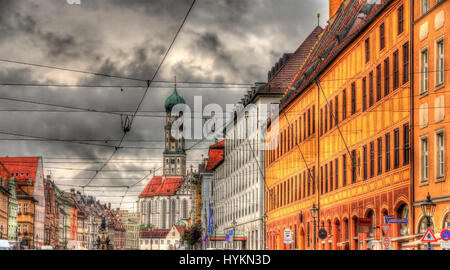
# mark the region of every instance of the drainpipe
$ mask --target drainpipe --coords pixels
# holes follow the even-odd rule
[[[415,192],[414,185],[415,181],[414,162],[414,144],[415,146],[414,137],[414,30],[414,0],[411,0],[410,3],[410,71],[409,73],[410,79],[410,131],[411,129],[410,136],[410,179],[411,177],[410,186],[410,233],[414,235],[415,221],[415,209],[414,202]]]

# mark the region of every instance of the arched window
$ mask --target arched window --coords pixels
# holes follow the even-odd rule
[[[166,217],[167,209],[167,201],[165,200],[162,201],[161,218],[161,227],[165,229],[166,227],[167,229],[167,215]]]
[[[450,213],[447,213],[447,214],[443,221],[444,221],[443,228],[445,229],[449,229],[450,231]]]
[[[398,218],[401,219],[409,219],[409,208],[407,204],[402,204],[399,208],[397,212]],[[398,235],[401,236],[405,236],[409,235],[409,224],[399,224],[398,227]]]
[[[171,206],[170,213],[171,215],[170,226],[174,225],[176,222],[176,201],[174,200],[171,201]]]
[[[185,198],[182,203],[182,215],[183,219],[186,219],[187,217],[187,201]]]
[[[372,221],[372,223],[370,227],[369,226],[368,237],[373,239],[374,235],[375,219],[374,212],[373,210],[369,210],[369,211],[366,216],[366,218],[370,218]]]
[[[151,201],[149,201],[148,204],[148,210],[147,208],[148,212],[147,210],[148,214],[148,222],[146,223],[151,224],[152,222],[151,218],[152,212]]]

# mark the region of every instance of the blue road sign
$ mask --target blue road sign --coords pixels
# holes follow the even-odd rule
[[[450,241],[450,230],[444,230],[441,232],[441,236],[442,240],[446,241]]]
[[[385,219],[386,223],[390,224],[394,223],[401,224],[409,224],[408,219],[398,219],[387,217]]]
[[[229,233],[229,235],[233,235],[234,231],[232,230],[230,230]]]

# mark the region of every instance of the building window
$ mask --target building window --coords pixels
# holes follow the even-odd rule
[[[428,92],[428,49],[424,49],[421,53],[421,83],[420,94],[424,94],[424,93]]]
[[[313,196],[315,193],[315,167],[313,167],[311,171],[308,172],[310,173],[312,180],[312,192]]]
[[[326,133],[328,130],[328,107],[329,106],[325,105],[324,116],[324,132]]]
[[[356,84],[354,81],[351,86],[351,113],[354,114],[356,113]]]
[[[408,219],[409,221],[409,208],[407,204],[402,204],[404,205],[400,206],[397,212],[398,216],[398,218],[403,219]],[[409,224],[399,224],[398,227],[398,232],[399,236],[405,236],[409,235]]]
[[[399,157],[400,159],[399,146],[399,129],[395,129],[394,132],[394,169],[399,168],[399,162],[400,164]]]
[[[339,163],[337,158],[335,161],[335,189],[337,190],[339,187],[339,172],[338,168],[340,167],[338,167]]]
[[[315,106],[313,106],[312,109],[312,134],[316,133],[315,132]]]
[[[409,43],[405,43],[403,46],[403,83],[405,83],[409,81]]]
[[[328,193],[329,189],[328,191],[328,166],[326,163],[324,171],[325,177],[325,193]]]
[[[323,109],[320,109],[320,136],[324,135],[323,134]]]
[[[378,166],[378,174],[379,176],[382,172],[382,138],[378,138],[377,140],[378,154],[377,160]]]
[[[399,86],[399,52],[398,50],[394,52],[393,59],[393,89],[396,90]]]
[[[388,58],[384,60],[384,84],[385,88],[384,95],[386,96],[389,94],[390,90],[390,62],[389,58]]]
[[[403,5],[399,7],[397,11],[398,27],[398,34],[399,34],[403,33],[404,29],[404,9]]]
[[[421,0],[421,14],[423,15],[429,11],[430,7],[430,1],[428,0]]]
[[[312,130],[311,125],[311,112],[309,108],[307,112],[308,118],[308,129],[307,127],[308,133],[308,138],[311,134],[311,128]]]
[[[330,186],[330,191],[333,191],[333,179],[334,181],[333,177],[334,173],[333,168],[333,162],[330,162],[329,169],[330,167],[330,183],[329,188]]]
[[[343,110],[342,114],[342,118],[343,120],[346,119],[347,115],[347,102],[346,89],[344,89],[342,94],[343,96],[343,101],[342,110]]]
[[[351,155],[351,167],[352,179],[352,183],[356,183],[356,151],[354,150],[352,150]]]
[[[304,126],[303,131],[304,129],[304,140],[306,140],[307,136],[306,137],[307,132],[306,131],[307,127],[306,122],[306,111],[303,115],[303,120],[304,120],[303,122]]]
[[[370,40],[368,37],[365,41],[365,59],[366,63],[368,63],[370,59]]]
[[[330,131],[333,127],[333,121],[334,123],[333,118],[333,102],[334,101],[330,100],[330,110],[329,108],[330,116]]]
[[[373,78],[373,72],[370,72],[369,75],[369,107],[373,106],[374,102],[374,94],[373,81],[374,83]]]
[[[385,47],[385,25],[386,24],[382,23],[379,28],[380,36],[380,50],[383,50]]]
[[[343,187],[345,187],[347,183],[347,167],[346,156],[344,153],[343,158]]]
[[[381,98],[381,65],[378,65],[376,68],[376,76],[377,92],[377,100],[378,102]]]
[[[335,98],[335,110],[334,117],[336,127],[338,125],[339,117],[339,113],[338,108],[339,110],[338,103],[339,105],[338,101],[339,99],[337,95]]]
[[[322,194],[324,193],[324,189],[323,176],[323,167],[321,167],[320,170],[320,193]]]
[[[387,173],[390,169],[390,137],[390,133],[386,133],[388,134],[385,134],[385,162],[386,162],[385,166],[385,170]]]
[[[441,178],[444,177],[445,173],[445,143],[444,139],[445,139],[443,131],[439,131],[436,135],[436,151],[437,149],[436,157],[437,163],[436,161],[436,166],[437,178]]]
[[[366,180],[367,180],[368,177],[367,172],[368,172],[367,169],[367,146],[365,146],[367,145],[363,146],[363,179]]]
[[[420,146],[421,152],[421,158],[420,162],[421,166],[420,165],[421,173],[421,181],[424,182],[428,181],[429,175],[429,154],[428,149],[429,151],[428,144],[428,138],[426,137],[422,137],[424,138],[421,138]]]
[[[405,124],[403,127],[403,165],[405,165],[409,164],[410,152],[409,153],[410,149],[409,143],[410,139],[409,134],[409,124]]]
[[[436,56],[436,65],[437,69],[436,76],[436,86],[440,86],[444,84],[445,69],[444,50],[444,40],[442,39],[437,42],[436,47],[437,51]]]
[[[362,80],[362,110],[365,111],[366,111],[367,107],[367,98],[366,94],[367,96],[366,89],[367,91],[366,86],[367,88],[366,83],[366,78],[365,76]]]
[[[28,212],[28,205],[29,204],[25,203],[23,208],[24,214],[27,214]]]
[[[371,178],[374,177],[375,169],[375,159],[374,154],[375,156],[374,152],[375,152],[374,142],[370,142],[370,176]]]

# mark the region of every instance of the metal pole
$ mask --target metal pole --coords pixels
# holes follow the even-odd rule
[[[429,229],[431,226],[431,217],[427,216],[427,228]],[[429,241],[427,244],[427,250],[431,250],[431,245]]]
[[[314,227],[313,231],[314,237],[313,236],[314,241],[314,250],[316,250],[316,218],[314,218],[314,223],[313,221],[314,225],[313,223]]]

